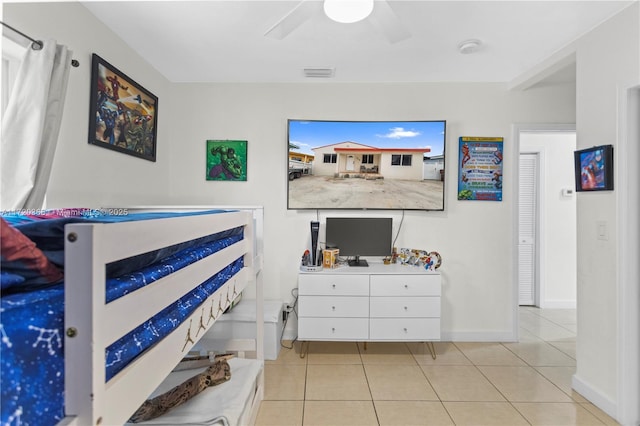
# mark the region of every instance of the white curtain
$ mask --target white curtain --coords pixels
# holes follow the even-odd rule
[[[1,209],[42,208],[45,194],[48,184],[60,127],[69,74],[72,53],[66,46],[58,45],[55,40],[46,40],[41,50],[27,49],[14,84],[5,113],[2,119],[2,132],[0,165],[1,179]]]

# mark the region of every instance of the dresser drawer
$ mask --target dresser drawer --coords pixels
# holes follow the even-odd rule
[[[353,340],[360,341],[367,340],[369,336],[369,320],[366,318],[303,318],[298,319],[298,334],[299,340]]]
[[[440,297],[429,297],[420,296],[416,297],[371,297],[370,302],[370,316],[373,318],[385,318],[396,317],[400,318],[423,317],[423,318],[430,317],[440,317]]]
[[[369,296],[369,275],[357,275],[321,274],[315,275],[311,274],[299,274],[299,295],[328,295],[351,296]]]
[[[369,318],[369,297],[347,296],[304,296],[299,296],[298,305],[299,303],[299,315],[302,317],[354,317]]]
[[[377,340],[404,341],[410,340],[419,341],[429,341],[440,340],[440,318],[412,318],[400,319],[396,318],[386,319],[376,319],[372,318],[370,321],[370,340]]]
[[[422,274],[392,275],[371,275],[370,280],[370,286],[371,296],[440,296],[441,292],[440,278],[440,274]]]

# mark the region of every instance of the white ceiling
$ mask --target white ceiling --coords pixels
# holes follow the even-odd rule
[[[281,40],[263,35],[276,23],[299,4],[300,0],[217,1],[162,1],[82,2],[88,9],[169,80],[175,82],[308,82],[302,71],[305,67],[335,67],[335,75],[330,81],[339,82],[509,82],[637,0],[503,1],[416,1],[388,0],[397,20],[412,36],[396,43],[389,42],[372,17],[354,24],[338,24],[325,16],[321,5],[314,0],[314,8],[308,19]],[[457,45],[467,39],[479,39],[484,43],[478,52],[464,55],[458,52]],[[563,80],[571,76],[571,69],[562,76]]]

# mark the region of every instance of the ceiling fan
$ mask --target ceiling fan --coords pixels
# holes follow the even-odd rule
[[[265,36],[281,40],[286,37],[297,28],[317,14],[324,13],[331,19],[338,22],[347,23],[357,22],[366,18],[392,43],[396,43],[411,37],[411,33],[407,30],[394,11],[387,0],[302,0],[282,18],[266,31]]]

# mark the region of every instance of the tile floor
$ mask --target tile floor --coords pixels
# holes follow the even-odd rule
[[[329,426],[382,425],[398,426],[415,425],[550,425],[617,425],[615,421],[570,388],[571,376],[575,370],[575,343],[576,327],[575,310],[544,310],[528,307],[520,307],[520,343],[461,343],[442,342],[434,343],[438,358],[434,361],[423,343],[369,343],[365,351],[363,343],[337,342],[312,342],[307,357],[300,358],[301,344],[296,342],[293,349],[282,348],[278,360],[265,362],[265,397],[258,414],[257,425],[325,425]]]

